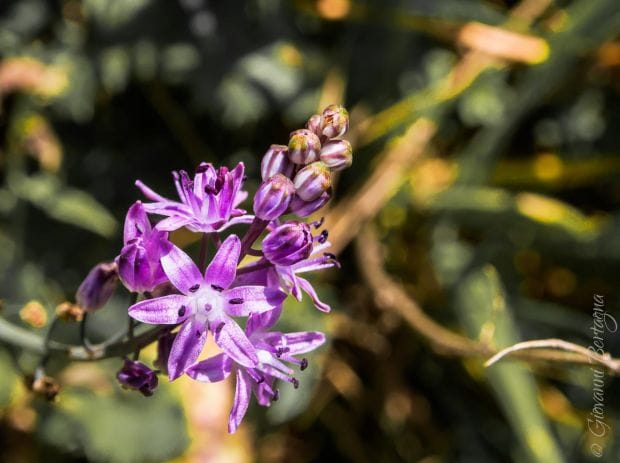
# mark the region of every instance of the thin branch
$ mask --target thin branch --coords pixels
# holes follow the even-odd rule
[[[533,349],[554,349],[577,353],[587,357],[594,363],[604,366],[612,372],[616,373],[620,372],[620,361],[613,358],[608,354],[600,355],[582,346],[560,339],[543,339],[541,340],[532,340],[518,343],[512,346],[503,349],[485,362],[484,366],[489,367],[505,357],[521,351]]]

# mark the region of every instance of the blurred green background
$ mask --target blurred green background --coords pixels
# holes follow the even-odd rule
[[[47,371],[62,384],[57,401],[48,404],[28,391],[22,376],[33,372],[39,357],[0,340],[0,462],[302,462],[325,461],[380,462],[620,462],[618,383],[606,374],[601,394],[593,398],[594,367],[563,362],[505,360],[485,371],[487,353],[523,340],[559,338],[587,347],[593,343],[593,295],[604,295],[606,311],[618,313],[620,262],[620,7],[617,0],[388,0],[264,0],[219,2],[203,0],[3,0],[0,4],[0,290],[3,318],[43,337],[56,306],[72,296],[90,266],[119,254],[124,212],[140,196],[132,183],[138,178],[165,195],[172,195],[171,169],[192,170],[201,160],[226,165],[245,162],[251,191],[257,187],[260,158],[271,143],[287,143],[288,134],[329,103],[343,103],[350,111],[355,164],[338,178],[326,225],[344,268],[312,279],[334,310],[328,315],[318,314],[307,302],[287,306],[283,330],[323,329],[331,342],[311,357],[298,392],[281,387],[282,399],[267,410],[253,405],[242,429],[232,437],[225,432],[233,386],[164,381],[152,399],[119,389],[113,378],[121,360],[74,364],[53,358]],[[129,296],[120,291],[90,322],[91,338],[101,340],[124,325]],[[598,436],[587,427],[596,401],[603,404],[605,434]],[[606,333],[603,350],[620,355],[620,333]],[[63,325],[56,336],[76,343],[76,326]],[[190,237],[179,232],[174,238],[194,249]],[[155,349],[146,349],[142,358],[152,362]],[[466,336],[477,344],[463,346]]]

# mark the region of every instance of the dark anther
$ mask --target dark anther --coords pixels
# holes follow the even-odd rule
[[[179,308],[178,312],[178,316],[181,317],[183,317],[185,315],[186,311],[186,307],[183,305]]]
[[[275,389],[272,397],[272,401],[277,401],[279,398],[279,389]]]
[[[276,355],[279,359],[283,353],[284,353],[282,348],[277,348],[276,353]]]
[[[220,286],[216,285],[214,285],[212,283],[211,288],[214,289],[216,291],[221,292],[225,289]]]
[[[200,284],[196,284],[189,288],[189,292],[194,293],[200,288]]]
[[[328,237],[328,232],[327,230],[323,230],[320,235],[318,239],[319,243],[324,244]]]
[[[312,223],[312,226],[316,229],[320,228],[323,224],[325,219],[324,217],[321,217],[319,220]]]
[[[227,301],[231,304],[236,305],[242,304],[244,303],[244,299],[242,298],[234,298]]]
[[[225,324],[223,321],[222,323],[217,326],[215,330],[215,334],[219,334],[222,330]]]
[[[308,366],[308,360],[306,358],[302,358],[300,366],[300,369],[301,371],[305,370]]]
[[[322,254],[324,254],[325,258],[326,257],[330,259],[336,260],[337,258],[334,254],[326,252]]]
[[[293,378],[295,377],[291,378],[291,381],[295,389],[298,389],[299,385],[299,381],[295,378]]]
[[[207,171],[209,167],[209,164],[204,163],[206,164],[201,164],[197,167],[195,172],[198,174],[199,173],[203,173]]]

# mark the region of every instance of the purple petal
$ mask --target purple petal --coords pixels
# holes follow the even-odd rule
[[[210,358],[200,362],[190,367],[186,372],[193,379],[204,382],[218,382],[228,377],[232,370],[232,360],[226,354],[221,353]]]
[[[153,201],[160,202],[161,202],[170,201],[155,192],[142,182],[140,180],[136,180],[135,185],[147,198]]]
[[[272,327],[276,324],[280,317],[282,312],[282,305],[280,305],[275,308],[271,310],[261,313],[254,313],[250,315],[247,321],[246,328],[246,332],[249,336],[253,333],[260,330],[266,330]]]
[[[129,241],[149,234],[152,228],[143,205],[139,200],[128,209],[124,225],[124,244],[127,244]]]
[[[205,279],[208,283],[216,285],[222,288],[228,288],[234,280],[235,276],[241,248],[241,243],[239,239],[236,235],[229,235],[219,248],[213,259],[207,268],[205,274]]]
[[[176,246],[170,244],[167,250],[164,251],[161,259],[161,263],[164,271],[172,284],[184,294],[189,294],[191,288],[204,283],[202,276],[198,268],[189,256]]]
[[[310,296],[316,308],[321,311],[326,312],[330,312],[331,310],[330,306],[326,304],[319,300],[318,296],[315,291],[310,282],[298,276],[296,278],[297,282],[302,289]]]
[[[229,419],[228,430],[231,434],[235,432],[240,424],[247,411],[251,395],[251,388],[252,380],[244,373],[240,370],[237,370],[236,379],[236,386],[234,400]]]
[[[133,305],[128,309],[130,317],[142,322],[152,324],[176,324],[181,322],[187,318],[190,314],[189,309],[181,310],[185,306],[187,299],[185,296],[175,294],[152,299],[144,300]]]
[[[156,229],[159,230],[168,232],[169,231],[174,231],[186,226],[194,220],[191,218],[176,216],[172,216],[160,221],[156,225]]]
[[[207,339],[207,331],[205,325],[191,317],[183,324],[174,341],[170,354],[168,362],[168,373],[170,382],[182,375],[186,369],[196,362],[202,350]]]
[[[211,328],[214,333],[214,338],[217,345],[228,355],[235,361],[243,366],[252,368],[259,362],[254,347],[245,334],[235,321],[227,317],[223,317],[211,323]]]
[[[228,302],[225,307],[225,311],[232,316],[247,316],[251,313],[259,313],[271,310],[282,303],[286,297],[286,294],[274,288],[269,288],[261,286],[242,286],[226,290],[223,295]]]
[[[282,336],[284,345],[290,349],[290,353],[294,355],[309,352],[321,346],[325,341],[325,335],[320,332],[297,332],[293,333],[287,333]]]

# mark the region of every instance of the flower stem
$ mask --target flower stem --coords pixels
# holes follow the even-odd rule
[[[254,220],[243,237],[241,244],[241,251],[239,261],[241,261],[250,250],[252,245],[268,225],[269,221],[261,219],[255,216]]]
[[[209,238],[210,233],[203,233],[201,239],[199,255],[199,268],[203,273],[207,265],[206,264],[207,251]]]

